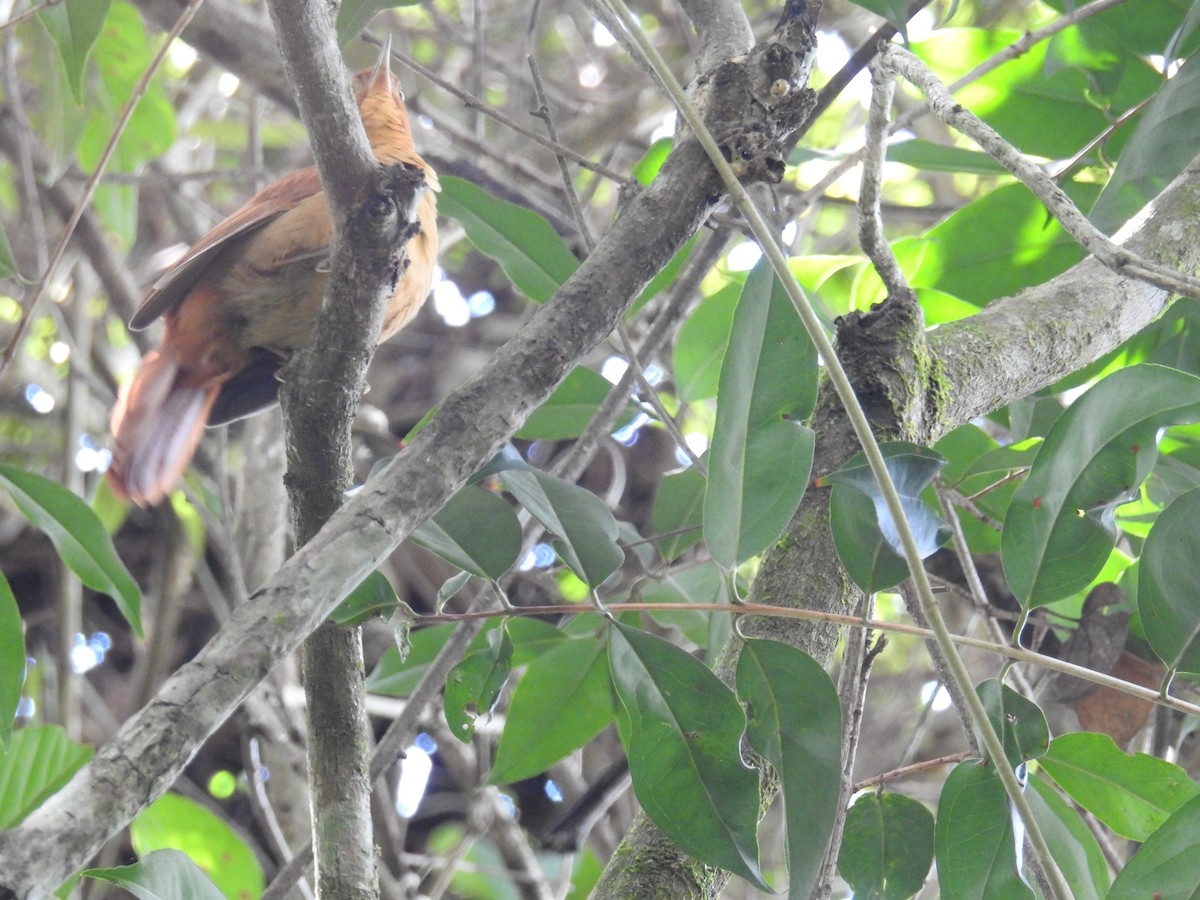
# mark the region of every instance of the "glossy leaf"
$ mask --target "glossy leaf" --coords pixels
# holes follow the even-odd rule
[[[768,890],[757,863],[758,776],[741,759],[740,740],[747,720],[734,694],[701,663],[670,643],[618,622],[609,629],[610,668],[618,701],[617,718],[621,739],[627,753],[635,792],[645,812],[672,841],[694,858],[741,875],[761,890]]]
[[[76,102],[81,106],[84,102],[83,80],[89,54],[94,43],[99,36],[110,7],[110,0],[67,0],[60,4],[47,6],[38,12],[38,18],[56,44],[63,65]]]
[[[13,735],[6,753],[0,754],[0,828],[8,828],[18,823],[64,785],[74,773],[92,757],[92,747],[73,742],[59,726],[32,726],[17,730]]]
[[[515,287],[536,303],[547,301],[578,266],[578,260],[546,220],[529,209],[493,197],[469,182],[459,178],[447,176],[441,179],[441,190],[438,201],[439,213],[457,221],[463,226],[470,241],[478,250],[499,263]]]
[[[933,859],[935,826],[933,816],[921,803],[899,794],[863,793],[848,810],[837,864],[839,873],[853,889],[855,896],[877,900],[905,900],[921,890]]]
[[[1093,833],[1081,819],[1079,813],[1066,802],[1047,782],[1040,778],[1031,778],[1026,795],[1036,820],[1056,863],[1071,886],[1075,900],[1098,900],[1106,896],[1111,880],[1106,859]]]
[[[495,705],[512,669],[513,644],[506,628],[502,627],[488,633],[486,646],[467,655],[453,668],[447,678],[445,690],[445,717],[452,734],[465,743],[470,742],[478,717],[489,715]]]
[[[612,384],[598,373],[585,367],[574,368],[545,402],[529,416],[524,425],[516,433],[516,437],[528,440],[564,440],[579,437],[613,388]],[[614,430],[628,424],[638,412],[633,403],[626,403],[626,409],[617,421]]]
[[[1004,523],[1002,550],[1004,569],[1013,592],[1025,606],[1036,606],[1066,597],[1085,588],[1101,570],[1114,547],[1118,532],[1114,520],[1114,508],[1133,498],[1157,458],[1157,434],[1164,426],[1200,420],[1200,378],[1150,364],[1119,370],[1098,383],[1067,409],[1051,428],[1025,482],[1015,492]]]
[[[708,464],[709,478],[704,507],[704,538],[713,558],[727,569],[762,551],[781,534],[797,508],[807,486],[815,440],[812,431],[799,423],[811,413],[815,399],[817,369],[816,354],[788,297],[766,263],[761,261],[748,276],[735,313],[729,344],[721,369],[720,396]]]
[[[26,654],[21,616],[16,601],[6,578],[0,572],[0,755],[6,750],[11,739],[13,723],[20,702],[26,674]]]
[[[547,530],[557,537],[555,548],[579,578],[592,587],[597,587],[623,563],[625,554],[617,544],[618,528],[611,511],[597,496],[582,488],[535,469],[510,469],[503,474],[504,485]]]
[[[498,578],[510,569],[519,555],[521,543],[521,527],[511,506],[497,495],[480,487],[469,485],[461,490],[437,513],[413,532],[412,540],[467,572],[483,578]]]
[[[656,534],[670,534],[657,541],[663,560],[671,561],[702,539],[703,507],[707,481],[696,467],[692,466],[680,472],[667,475],[662,478],[656,490],[652,518],[652,526]]]
[[[161,796],[139,814],[130,825],[130,841],[140,857],[146,857],[154,851],[173,849],[183,852],[203,874],[207,875],[226,897],[259,896],[266,886],[263,871],[254,853],[228,823],[194,800],[178,794],[167,793]]]
[[[8,464],[0,463],[0,485],[7,489],[17,507],[27,519],[49,537],[62,559],[86,586],[110,596],[139,637],[143,636],[140,618],[140,590],[116,553],[109,535],[91,509],[76,495],[50,480]]]
[[[330,620],[336,624],[344,626],[358,625],[377,616],[386,618],[396,609],[400,601],[389,580],[379,570],[370,574],[356,587],[347,596],[330,615]]]
[[[89,869],[82,872],[84,876],[97,879],[123,889],[141,900],[226,900],[227,895],[182,850],[162,849],[150,853],[134,864],[122,867]]]
[[[815,883],[831,835],[840,794],[841,772],[841,712],[837,691],[825,670],[804,652],[776,641],[750,640],[744,643],[737,666],[737,691],[747,708],[747,738],[751,746],[773,766],[781,781],[787,834],[786,844],[789,873],[789,896],[806,897]]]
[[[895,523],[865,458],[860,453],[839,470],[821,478],[820,485],[833,484],[830,500],[832,533],[839,556],[851,577],[864,590],[870,592],[890,588],[907,577],[908,571]],[[943,521],[920,499],[920,494],[945,464],[945,459],[935,451],[902,442],[881,444],[886,466],[894,483],[923,558],[933,553],[950,535]]]
[[[1194,490],[1176,499],[1157,518],[1145,542],[1140,560],[1137,602],[1142,628],[1154,652],[1171,670],[1200,673],[1200,605],[1196,601],[1196,586],[1200,581],[1200,537],[1195,526],[1200,519],[1200,490]]]
[[[1189,900],[1200,895],[1200,797],[1194,797],[1171,815],[1141,846],[1118,875],[1107,900],[1138,900],[1149,897],[1160,900]]]
[[[1022,762],[1039,757],[1045,753],[1050,741],[1049,727],[1043,712],[1036,704],[994,679],[988,679],[977,686],[977,693],[997,734],[1001,738],[1009,764],[1015,766]]]
[[[535,776],[591,740],[614,719],[606,642],[595,638],[563,641],[530,664],[513,694],[489,779],[491,783],[504,784]]]
[[[1035,896],[1022,879],[1017,867],[1017,847],[1005,790],[994,768],[973,759],[957,765],[944,784],[938,806],[935,833],[935,855],[942,896],[965,900],[1022,900]]]
[[[1142,753],[1126,754],[1107,735],[1085,732],[1078,732],[1060,736],[1051,742],[1048,752],[1039,759],[1039,766],[1079,805],[1090,812],[1116,833],[1135,841],[1145,841],[1181,805],[1200,794],[1200,788],[1179,766]]]
[[[1192,57],[1158,90],[1143,113],[1113,172],[1091,212],[1090,217],[1096,226],[1109,233],[1114,231],[1168,185],[1189,163],[1193,155],[1188,151],[1200,143],[1200,58]]]

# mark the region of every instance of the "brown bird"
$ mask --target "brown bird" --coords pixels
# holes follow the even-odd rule
[[[113,459],[107,475],[116,494],[142,506],[157,504],[172,489],[191,460],[205,423],[216,426],[260,411],[276,403],[277,371],[290,354],[307,344],[328,281],[328,259],[333,227],[317,169],[309,167],[288,175],[267,186],[205,236],[155,282],[129,326],[141,330],[162,315],[166,328],[160,348],[145,355],[132,382],[123,390],[112,413]],[[423,169],[427,188],[418,204],[419,233],[407,243],[407,266],[387,306],[380,342],[390,337],[411,320],[427,297],[438,247],[436,220],[437,174],[417,155],[398,80],[389,70],[389,40],[374,67],[356,74],[352,87],[372,150],[382,164],[407,163]]]

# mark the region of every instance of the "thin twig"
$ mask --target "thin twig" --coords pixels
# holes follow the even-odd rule
[[[858,231],[860,244],[881,278],[890,296],[910,295],[911,290],[891,248],[884,235],[880,206],[890,113],[895,87],[895,79],[878,66],[871,66],[872,93],[866,131],[866,142],[858,206]]]

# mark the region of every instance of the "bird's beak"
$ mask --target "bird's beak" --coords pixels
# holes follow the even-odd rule
[[[371,72],[368,84],[368,90],[391,88],[390,57],[392,38],[388,33],[381,46],[379,56]]]

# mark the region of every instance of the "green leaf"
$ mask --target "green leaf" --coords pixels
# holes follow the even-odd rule
[[[11,279],[22,280],[6,231],[0,224],[0,279]]]
[[[887,20],[907,40],[908,7],[905,0],[851,0],[851,2]]]
[[[1200,520],[1200,490],[1194,490],[1174,500],[1157,518],[1144,544],[1139,567],[1137,607],[1146,637],[1155,653],[1171,671],[1200,673],[1200,606],[1196,602],[1196,586],[1200,577],[1200,538],[1196,530],[1196,522]]]
[[[997,734],[1001,737],[1009,764],[1015,766],[1022,762],[1039,757],[1045,753],[1050,739],[1048,724],[1042,711],[1036,704],[994,679],[988,679],[977,686],[977,693]]]
[[[516,516],[509,504],[495,494],[477,486],[469,485],[461,490],[436,514],[413,532],[411,540],[471,574],[488,579],[498,578],[510,569],[520,553],[521,529]]]
[[[37,17],[58,47],[60,57],[77,104],[82,106],[84,102],[83,79],[90,50],[99,36],[110,7],[110,0],[65,0],[65,2],[38,10]]]
[[[1200,794],[1200,789],[1178,765],[1140,753],[1131,755],[1123,752],[1108,735],[1085,732],[1076,732],[1055,738],[1039,764],[1068,796],[1118,834],[1135,841],[1144,841],[1176,810],[1186,802]]]
[[[676,389],[681,400],[691,402],[717,396],[721,365],[725,355],[739,298],[743,285],[735,283],[724,286],[700,303],[680,329],[673,352],[674,374]]]
[[[1156,92],[1131,135],[1114,171],[1091,211],[1090,218],[1097,227],[1109,234],[1114,231],[1168,185],[1189,163],[1193,155],[1188,151],[1200,142],[1200,58],[1192,57]]]
[[[535,469],[509,469],[503,475],[504,485],[546,529],[557,537],[555,548],[575,573],[591,587],[597,587],[624,562],[624,553],[617,544],[618,528],[611,511],[599,498],[582,488]]]
[[[12,735],[12,728],[20,701],[26,673],[26,653],[20,612],[7,580],[0,571],[0,754],[8,748]]]
[[[806,897],[815,883],[832,831],[840,794],[841,774],[841,711],[836,689],[825,670],[804,652],[776,641],[749,640],[744,643],[737,665],[737,688],[739,697],[747,704],[747,738],[751,746],[773,766],[779,776],[784,800],[789,874],[789,897]]]
[[[982,307],[995,298],[1014,294],[1033,283],[1039,283],[1059,274],[1083,258],[1084,252],[1022,184],[1001,186],[960,209],[926,233],[919,265],[911,275],[913,289],[940,291]]]
[[[935,835],[935,857],[942,896],[965,900],[1015,900],[1035,897],[1018,872],[1016,840],[1004,788],[994,767],[968,760],[954,768],[943,787],[937,811]]]
[[[116,553],[110,537],[90,507],[70,491],[43,477],[0,462],[0,482],[9,492],[15,504],[25,517],[49,537],[62,559],[88,588],[110,595],[139,637],[143,637],[140,615],[140,590]]]
[[[887,157],[889,161],[902,163],[924,171],[963,173],[983,175],[999,175],[1006,171],[1001,165],[984,152],[960,147],[943,146],[922,139],[911,139],[887,145]]]
[[[495,198],[464,179],[447,176],[442,178],[438,205],[440,213],[459,222],[463,226],[470,241],[479,251],[499,263],[515,286],[530,299],[537,302],[548,300],[563,282],[573,274],[578,265],[578,260],[546,220],[529,209]]]
[[[512,696],[489,782],[495,784],[506,784],[537,775],[591,740],[613,720],[612,698],[606,642],[592,638],[563,641],[530,664]]]
[[[32,726],[17,730],[13,735],[6,753],[0,755],[0,828],[13,827],[68,782],[71,776],[92,757],[92,747],[73,742],[59,726]]]
[[[202,873],[208,876],[225,897],[258,897],[266,886],[263,871],[254,853],[228,823],[194,800],[178,794],[167,793],[160,797],[138,815],[130,825],[131,843],[139,856],[144,858],[158,850],[176,850],[186,855]],[[165,864],[169,869],[172,863],[168,860]]]
[[[782,532],[798,507],[807,486],[815,440],[812,431],[799,422],[811,413],[815,400],[817,365],[815,352],[782,285],[763,260],[750,272],[738,303],[728,349],[721,367],[719,400],[709,461],[709,478],[704,507],[704,537],[714,559],[729,569],[762,551]]]
[[[516,433],[516,437],[527,440],[563,440],[576,438],[583,432],[601,405],[613,389],[613,385],[599,373],[582,366],[572,370],[546,401],[530,415],[523,426]],[[637,408],[630,403],[626,403],[626,409],[618,420],[614,431],[629,424],[637,413]]]
[[[1076,811],[1043,778],[1032,778],[1026,795],[1038,824],[1056,863],[1071,886],[1075,900],[1099,900],[1107,894],[1111,880],[1106,859],[1095,837]]]
[[[453,625],[445,624],[416,629],[411,632],[404,659],[396,647],[388,647],[366,680],[366,691],[393,696],[407,696],[423,676],[430,662],[437,656],[453,629]]]
[[[921,803],[899,794],[863,793],[848,810],[837,864],[839,872],[853,890],[854,896],[876,900],[905,900],[918,892],[923,885],[933,859],[935,830],[933,816]]]
[[[1154,365],[1140,365],[1117,371],[1091,388],[1061,415],[1050,430],[1025,482],[1016,490],[1004,521],[1001,556],[1011,589],[1024,606],[1039,606],[1081,591],[1096,577],[1112,552],[1119,532],[1114,521],[1114,509],[1137,496],[1137,490],[1156,461],[1158,433],[1164,426],[1200,420],[1200,378]]]
[[[739,743],[747,722],[735,695],[698,660],[667,642],[618,622],[609,629],[609,661],[618,702],[618,729],[629,760],[634,789],[641,806],[660,829],[685,852],[699,860],[739,874],[761,890],[768,890],[757,863],[758,774],[743,763]]]
[[[1196,797],[1179,808],[1141,846],[1118,875],[1108,896],[1108,900],[1138,900],[1149,897],[1164,900],[1189,900],[1200,894],[1200,797]]]
[[[485,648],[468,654],[450,671],[445,688],[445,717],[452,733],[465,744],[472,739],[477,718],[490,714],[512,669],[513,645],[505,626],[489,632]]]
[[[422,0],[342,0],[338,7],[335,26],[339,46],[343,48],[359,35],[375,15],[384,10],[405,6],[416,5]]]
[[[887,589],[907,577],[908,571],[897,529],[885,499],[864,457],[860,452],[836,472],[821,477],[819,485],[832,484],[830,521],[836,549],[851,578],[864,590],[870,592]],[[930,556],[949,536],[949,528],[919,497],[947,461],[934,450],[903,442],[887,442],[879,446],[922,557]]]
[[[657,176],[673,147],[673,137],[664,137],[654,141],[633,169],[630,175],[643,185],[649,185]]]
[[[162,849],[149,853],[137,863],[122,867],[85,870],[82,874],[124,889],[141,900],[224,900],[228,896],[191,859],[186,853],[172,849]]]
[[[638,587],[635,599],[649,603],[705,604],[731,603],[725,571],[708,559],[695,565],[672,567],[660,578],[648,579]],[[720,642],[714,643],[714,637],[728,631],[731,620],[729,613],[715,613],[703,610],[682,609],[676,610],[654,610],[647,613],[662,626],[678,628],[688,640],[714,653],[720,649]]]
[[[346,597],[330,615],[330,620],[336,624],[344,626],[358,625],[377,616],[387,618],[398,606],[400,601],[388,578],[377,570],[371,573],[355,588]]]
[[[655,533],[677,532],[657,541],[663,560],[671,561],[702,539],[703,506],[707,480],[697,468],[691,466],[683,471],[664,476],[660,481],[656,490],[652,518],[652,525]]]

